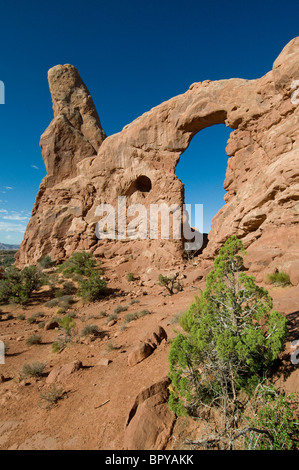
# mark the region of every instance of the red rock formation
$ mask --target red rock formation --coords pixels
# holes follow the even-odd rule
[[[124,450],[163,450],[166,446],[171,434],[175,420],[175,415],[169,410],[168,403],[169,392],[168,389],[170,381],[167,377],[145,389],[138,394],[130,411],[126,424],[124,438]]]
[[[47,187],[73,177],[77,176],[77,163],[86,158],[95,155],[106,136],[103,130],[96,110],[91,97],[76,68],[71,65],[66,65],[62,66],[57,66],[49,70],[48,77],[53,104],[54,118],[47,130],[42,135],[40,143],[47,172]]]
[[[241,238],[248,249],[247,263],[251,270],[259,276],[267,270],[282,269],[290,273],[293,283],[299,283],[299,167],[298,162],[299,132],[298,128],[299,110],[292,85],[299,77],[299,38],[295,38],[285,48],[275,62],[272,71],[257,80],[234,79],[194,83],[187,92],[157,106],[134,121],[121,132],[106,139],[90,97],[75,68],[69,65],[55,67],[48,74],[53,103],[54,120],[42,137],[41,144],[48,175],[42,182],[27,230],[17,260],[19,266],[35,262],[48,253],[58,260],[70,255],[74,250],[87,249],[101,255],[112,256],[125,250],[122,242],[99,241],[95,234],[95,226],[99,219],[94,213],[100,203],[109,203],[116,207],[118,196],[126,195],[128,204],[141,203],[148,208],[150,204],[163,202],[182,205],[184,201],[184,186],[175,175],[176,165],[195,134],[208,126],[223,123],[234,130],[227,144],[228,166],[224,187],[227,192],[225,205],[213,219],[208,246],[203,252],[202,259],[209,261],[228,237],[234,233]],[[183,244],[179,241],[144,240],[131,242],[136,256],[142,257],[144,266],[154,263],[159,266],[171,265],[182,256]]]

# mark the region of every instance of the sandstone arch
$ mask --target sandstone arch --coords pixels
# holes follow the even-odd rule
[[[48,175],[42,182],[27,230],[17,258],[18,266],[38,261],[42,256],[49,253],[49,239],[51,247],[50,254],[57,259],[62,259],[76,249],[89,249],[100,255],[104,249],[95,237],[95,208],[101,203],[116,204],[117,197],[141,175],[147,175],[153,188],[145,194],[132,193],[133,202],[141,202],[147,205],[163,201],[170,204],[184,204],[182,184],[175,175],[175,169],[181,155],[185,151],[194,135],[205,127],[221,123],[235,130],[231,135],[226,149],[229,159],[225,182],[226,203],[213,220],[209,244],[203,255],[203,263],[211,259],[228,236],[235,234],[242,238],[248,249],[248,262],[253,272],[258,272],[266,266],[270,269],[275,265],[289,271],[294,282],[298,282],[299,261],[298,254],[299,190],[298,155],[299,137],[298,122],[299,118],[298,107],[291,101],[292,81],[299,78],[299,38],[295,38],[285,48],[275,62],[272,70],[262,78],[254,80],[234,79],[194,83],[187,92],[157,106],[134,121],[117,134],[106,138],[90,96],[75,68],[69,65],[55,67],[49,71],[49,83],[53,101],[54,119],[40,141]],[[173,264],[182,254],[181,242],[170,242],[170,254],[164,251],[164,242],[143,241],[147,249],[140,249],[140,257],[146,253],[148,262],[160,265]]]

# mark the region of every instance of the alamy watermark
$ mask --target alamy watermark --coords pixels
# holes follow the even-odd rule
[[[3,341],[0,341],[0,365],[4,365],[5,363],[5,345]]]
[[[291,85],[291,89],[294,90],[291,96],[291,101],[293,105],[295,105],[299,104],[299,80],[294,80]]]
[[[298,349],[297,349],[292,353],[291,357],[291,361],[293,365],[298,365],[299,363],[299,340],[295,340],[297,341],[293,341],[291,346],[293,350],[294,349],[298,347]]]
[[[5,86],[3,81],[0,81],[0,104],[5,104]]]
[[[119,196],[117,209],[110,204],[101,204],[96,208],[95,215],[101,218],[96,227],[96,235],[98,239],[123,240],[143,240],[148,239],[155,240],[159,239],[164,240],[175,240],[184,239],[184,247],[186,251],[198,250],[202,247],[203,241],[203,204],[194,204],[195,225],[196,229],[191,228],[189,222],[189,215],[192,210],[191,204],[184,204],[182,208],[179,204],[169,205],[165,203],[155,204],[150,204],[149,208],[141,204],[132,204],[127,207],[127,200],[126,196]]]

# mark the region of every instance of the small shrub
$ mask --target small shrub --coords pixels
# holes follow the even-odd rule
[[[44,304],[45,307],[47,308],[51,308],[58,307],[59,305],[59,300],[57,299],[53,299],[49,301]]]
[[[135,277],[133,273],[129,273],[128,272],[127,277],[128,282],[131,282],[135,280]]]
[[[54,299],[50,300],[43,305],[47,308],[51,308],[58,307],[65,309],[65,312],[73,303],[74,305],[75,301],[72,295],[62,295],[61,297]]]
[[[67,342],[64,338],[59,338],[59,339],[52,343],[52,344],[51,348],[53,353],[59,353],[64,350],[68,343]]]
[[[100,299],[105,296],[106,296],[108,292],[107,285],[106,281],[102,279],[100,275],[94,272],[90,275],[89,279],[85,280],[79,281],[79,286],[80,288],[78,294],[85,301],[93,302]]]
[[[36,323],[37,323],[37,317],[34,315],[31,316],[27,318],[27,323],[31,324]]]
[[[55,313],[55,315],[59,316],[65,314],[67,312],[66,308],[61,307],[57,309]]]
[[[139,304],[140,302],[140,301],[136,299],[132,299],[130,302],[130,305]]]
[[[46,402],[47,403],[46,408],[48,408],[52,407],[57,404],[57,402],[63,398],[64,392],[63,388],[56,389],[56,387],[54,383],[51,388],[42,393],[40,393],[40,398]]]
[[[17,319],[22,321],[26,319],[24,318],[26,318],[24,314],[21,314],[17,316]]]
[[[124,323],[126,324],[139,318],[141,318],[145,316],[150,314],[150,311],[146,309],[143,310],[139,312],[129,313],[125,316]]]
[[[48,275],[48,285],[51,286],[55,285],[58,281],[59,283],[59,277],[57,273],[51,273],[49,274]]]
[[[10,320],[14,319],[14,315],[12,313],[8,313],[6,316],[6,320]]]
[[[138,319],[138,312],[134,313],[130,313],[125,316],[125,322],[128,323],[137,319]]]
[[[294,409],[298,404],[298,394],[285,395],[281,393],[272,386],[262,387],[257,397],[254,405],[257,409],[254,417],[249,419],[249,423],[250,427],[245,442],[245,446],[246,450],[298,450],[299,431],[298,424],[294,416]],[[257,434],[257,430],[262,430],[261,434]]]
[[[268,274],[267,278],[269,282],[275,286],[284,287],[291,285],[291,283],[290,278],[288,274],[284,272],[278,272],[278,271],[272,274]]]
[[[20,380],[25,379],[29,377],[42,377],[44,371],[46,367],[45,363],[36,362],[31,365],[27,364],[24,365],[20,374]]]
[[[97,263],[95,258],[93,254],[84,251],[82,252],[77,252],[72,254],[71,257],[60,266],[58,267],[58,271],[62,273],[65,276],[76,274],[84,276],[89,276],[93,273]]]
[[[117,314],[110,314],[107,319],[106,324],[107,324],[114,320],[117,320],[118,318]]]
[[[73,318],[73,319],[77,317],[76,313],[74,312],[68,312],[68,317]]]
[[[158,282],[159,285],[165,287],[169,294],[170,295],[180,292],[184,289],[182,285],[178,279],[179,275],[179,273],[174,274],[176,275],[170,276],[164,276],[161,274],[159,275]]]
[[[64,293],[63,289],[57,288],[59,289],[55,289],[54,292],[55,298],[60,299],[60,296],[61,298],[64,294]]]
[[[55,297],[60,299],[65,296],[70,296],[75,294],[77,290],[77,289],[74,283],[69,281],[65,281],[67,282],[63,282],[62,288],[58,289],[55,290]]]
[[[39,264],[42,269],[47,269],[53,267],[54,263],[50,255],[46,255],[40,260]]]
[[[9,302],[23,304],[27,303],[31,296],[33,292],[40,289],[44,282],[44,280],[40,273],[38,269],[34,266],[27,267],[20,271],[13,266],[8,268],[4,273],[4,277],[0,281],[0,302],[6,303]]]
[[[93,335],[94,336],[98,336],[100,333],[99,329],[97,325],[87,325],[82,329],[81,334],[81,336],[89,336]]]
[[[128,310],[128,306],[119,306],[115,308],[114,311],[115,314],[120,314],[118,313],[124,312]]]
[[[72,339],[73,331],[76,326],[76,324],[74,320],[74,313],[73,315],[69,315],[62,318],[53,318],[53,321],[56,321],[63,332],[65,336],[60,336],[52,345],[52,352],[54,353],[58,353],[64,350],[67,346],[67,345],[71,343]]]
[[[137,312],[138,318],[140,318],[150,314],[151,312],[149,310],[145,309],[143,310],[138,313]]]
[[[83,280],[84,277],[82,275],[74,273],[72,273],[67,276],[64,276],[70,279],[75,282],[79,282],[79,281]]]
[[[179,323],[180,325],[180,320],[182,315],[181,311],[180,313],[178,313],[171,318],[170,323],[174,325],[175,324]]]
[[[72,333],[72,330],[75,328],[76,324],[73,318],[69,317],[70,316],[66,316],[61,319],[60,319],[58,323],[60,328],[62,329],[67,337],[71,337]]]
[[[27,320],[28,323],[30,324],[34,324],[40,322],[38,321],[39,319],[44,317],[44,313],[43,312],[39,312],[37,313],[36,313],[30,316]]]
[[[30,336],[26,341],[26,344],[29,346],[41,344],[42,340],[41,336],[39,335],[34,335]]]
[[[62,295],[59,300],[59,304],[61,307],[68,308],[75,303],[75,301],[72,295]]]
[[[186,332],[190,332],[191,326],[191,321],[193,320],[192,311],[196,310],[195,309],[195,307],[193,303],[188,311],[183,313],[179,318],[179,324],[183,329]]]
[[[74,283],[69,281],[67,281],[63,283],[63,288],[66,296],[67,295],[71,295],[75,294],[77,289]]]

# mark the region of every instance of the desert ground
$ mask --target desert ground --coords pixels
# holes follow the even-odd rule
[[[44,326],[57,317],[57,307],[48,308],[44,306],[52,297],[47,286],[35,294],[27,307],[12,305],[1,306],[1,338],[8,346],[5,365],[0,365],[0,446],[2,450],[57,449],[125,449],[126,445],[139,449],[157,445],[157,440],[151,443],[133,434],[128,436],[126,425],[130,411],[138,394],[167,376],[170,341],[180,329],[177,318],[188,309],[194,298],[204,287],[205,274],[196,258],[177,266],[183,280],[184,290],[171,296],[157,282],[159,271],[150,268],[132,281],[127,280],[127,273],[141,273],[142,269],[130,256],[102,261],[103,276],[109,280],[109,286],[116,290],[109,297],[97,302],[85,304],[74,295],[75,302],[66,310],[73,313],[76,324],[73,340],[61,353],[53,353],[51,347],[61,332],[58,328],[47,330]],[[291,342],[299,337],[299,330],[297,322],[299,287],[275,287],[260,283],[266,287],[274,300],[274,307],[287,316],[289,323],[289,336],[275,380],[288,392],[299,391],[299,370],[290,362]],[[197,438],[198,430],[190,418],[179,418],[171,423],[167,438],[162,447],[169,449],[190,449],[185,438]],[[140,342],[151,335],[160,325],[167,335],[150,355],[134,365],[128,363],[129,356]],[[40,378],[21,378],[23,365],[36,362],[47,364]],[[54,385],[62,393],[58,402],[50,405],[43,397]],[[101,335],[82,337],[80,333],[86,325],[97,325]],[[122,326],[127,314],[142,311],[144,314]],[[41,335],[41,343],[30,346],[25,341],[33,335]],[[49,382],[49,374],[60,370],[59,366],[67,366],[61,375],[54,373],[54,379]],[[125,308],[110,321],[109,317],[120,306]],[[28,318],[42,312],[35,323],[29,323]],[[78,369],[68,366],[75,361],[82,363]],[[146,430],[150,434],[150,421]]]

